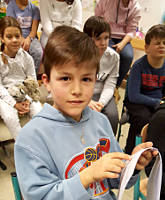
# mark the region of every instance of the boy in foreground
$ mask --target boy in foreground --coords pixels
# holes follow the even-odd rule
[[[15,146],[15,158],[16,170],[22,194],[25,200],[55,200],[76,200],[107,199],[112,200],[116,199],[111,189],[119,187],[119,177],[122,169],[125,165],[125,160],[131,160],[130,156],[122,152],[114,136],[108,120],[103,114],[92,110],[87,106],[91,100],[96,79],[96,76],[99,70],[99,52],[92,39],[85,34],[71,27],[65,26],[58,26],[51,34],[45,49],[43,62],[46,70],[42,78],[47,90],[52,94],[54,101],[54,105],[52,106],[45,104],[41,112],[32,119],[28,124],[24,126],[17,138]],[[152,153],[147,150],[140,158],[133,176],[129,182],[128,187],[132,186],[135,182],[138,175],[138,170],[143,169],[157,152]],[[151,141],[138,146],[133,150],[133,154],[143,148],[152,146]]]

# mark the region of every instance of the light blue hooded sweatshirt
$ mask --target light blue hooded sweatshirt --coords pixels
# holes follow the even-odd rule
[[[88,200],[93,199],[112,200],[116,199],[111,189],[119,187],[119,179],[107,179],[90,185],[90,187],[86,190],[81,183],[78,172],[89,166],[100,157],[106,153],[111,152],[122,152],[113,134],[112,129],[106,117],[101,113],[93,111],[88,107],[83,111],[81,120],[78,122],[67,116],[65,116],[60,112],[46,103],[40,113],[33,117],[33,119],[23,127],[17,138],[15,145],[15,160],[16,170],[22,194],[25,200]],[[131,178],[128,187],[132,186],[135,182],[138,175],[136,175]],[[80,139],[83,137],[84,142]]]

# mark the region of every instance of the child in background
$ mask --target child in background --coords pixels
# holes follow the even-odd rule
[[[96,6],[95,11],[95,15],[104,17],[106,21],[110,24],[111,30],[111,39],[109,45],[113,48],[120,54],[120,58],[119,75],[117,82],[117,87],[121,86],[122,81],[126,75],[131,65],[133,58],[133,50],[132,46],[130,42],[135,35],[137,27],[138,27],[138,23],[141,17],[140,11],[141,9],[138,0],[99,0]]]
[[[40,19],[40,12],[38,7],[37,7],[28,0],[23,0],[25,1],[19,0],[13,0],[11,1],[10,1],[7,7],[7,11],[6,15],[14,17],[20,24],[22,30],[23,40],[22,48],[26,51],[33,57],[35,65],[36,75],[39,71],[39,70],[42,58],[43,52],[41,45],[37,37],[37,32]]]
[[[34,102],[30,103],[29,101],[20,102],[16,102],[14,98],[10,95],[7,89],[17,84],[22,83],[29,75],[35,79],[36,79],[35,69],[33,60],[31,56],[25,51],[21,48],[22,36],[22,31],[18,23],[15,18],[11,17],[5,17],[0,20],[0,37],[1,41],[0,64],[0,116],[4,121],[14,139],[16,139],[16,137],[21,128],[19,120],[18,114],[23,115],[29,113],[31,117],[41,110],[41,106],[40,102]]]
[[[51,34],[45,47],[43,63],[46,70],[42,78],[47,90],[52,94],[54,101],[54,105],[45,104],[41,112],[37,115],[27,124],[23,128],[18,136],[15,146],[15,158],[16,170],[21,191],[25,200],[48,199],[67,200],[116,199],[111,189],[119,187],[119,177],[121,170],[125,165],[124,160],[129,160],[130,156],[121,152],[119,145],[115,139],[109,122],[105,116],[99,112],[93,111],[87,106],[91,100],[97,74],[99,70],[99,52],[92,39],[88,35],[68,26],[58,26]],[[148,164],[151,159],[153,154],[149,151],[141,156],[136,168],[137,170],[141,170]],[[133,150],[133,154],[142,148],[152,146],[151,142],[141,144]],[[138,171],[135,171],[134,175],[128,185],[129,186],[135,183]]]
[[[82,7],[81,0],[47,0],[45,4],[45,0],[40,0],[40,8],[41,20],[43,31],[41,37],[41,44],[44,49],[50,34],[53,30],[56,27],[62,25],[66,25],[74,27],[78,29],[79,30],[81,30],[82,26]]]
[[[116,135],[118,123],[118,112],[114,96],[113,96],[116,85],[119,69],[119,55],[112,48],[108,47],[109,41],[110,35],[111,37],[111,32],[109,24],[101,17],[97,16],[92,16],[85,22],[83,31],[89,35],[94,41],[96,45],[99,49],[101,61],[100,59],[100,69],[98,74],[97,75],[97,79],[94,91],[94,95],[89,105],[90,108],[96,111],[104,113],[108,118],[111,124],[114,134]]]
[[[135,145],[135,137],[141,133],[141,131],[145,124],[149,123],[156,109],[159,105],[161,101],[161,98],[165,96],[165,25],[159,24],[161,25],[156,25],[150,28],[147,33],[145,37],[145,49],[146,55],[137,60],[133,65],[129,76],[128,87],[128,94],[125,103],[126,107],[127,107],[130,118],[129,117],[130,126],[126,145],[125,150],[127,154],[131,153]]]

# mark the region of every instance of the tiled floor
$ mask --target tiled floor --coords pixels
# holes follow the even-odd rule
[[[0,200],[14,200],[14,195],[11,183],[10,174],[11,172],[15,171],[14,165],[13,150],[14,144],[12,143],[13,144],[8,144],[6,147],[7,151],[7,155],[6,156],[4,152],[1,147],[0,150],[0,158],[7,166],[7,170],[3,171],[0,168]],[[93,1],[91,0],[84,0],[82,1],[83,7],[83,21],[85,21],[89,16],[93,15]],[[128,124],[127,124],[122,127],[122,135],[120,139],[120,144],[121,148],[124,148],[128,130]],[[132,189],[125,191],[123,198],[123,200],[133,200]],[[119,115],[119,117],[121,112],[122,106],[122,102],[124,94],[124,89],[119,89],[119,92],[121,96],[121,98],[118,104]],[[2,127],[1,126],[0,133],[0,140],[2,140],[6,138],[6,134],[5,131],[2,131]],[[136,58],[140,56],[141,54],[141,52],[136,52]]]

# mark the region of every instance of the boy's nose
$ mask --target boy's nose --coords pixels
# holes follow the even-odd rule
[[[71,90],[71,94],[74,95],[78,95],[79,96],[82,92],[81,84],[76,82],[75,82],[72,87]]]
[[[13,41],[17,41],[17,38],[15,37],[13,37]]]

